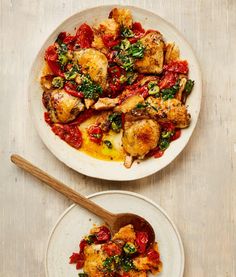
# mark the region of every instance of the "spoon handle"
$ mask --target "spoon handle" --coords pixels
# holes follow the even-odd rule
[[[91,212],[101,218],[108,223],[113,221],[115,215],[106,210],[85,197],[72,189],[53,177],[48,174],[20,156],[15,154],[11,155],[11,161],[18,166],[45,183],[49,186],[65,196],[70,199],[75,203],[90,211]]]

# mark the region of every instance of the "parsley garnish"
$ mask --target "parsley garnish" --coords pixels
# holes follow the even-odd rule
[[[99,98],[99,97],[102,93],[102,89],[100,85],[99,84],[95,84],[91,79],[89,75],[86,75],[82,76],[82,84],[78,86],[77,90],[83,92],[85,98],[87,98],[95,100]]]
[[[169,99],[175,98],[174,97],[177,92],[178,92],[179,88],[179,81],[177,81],[177,83],[173,86],[169,88],[165,89],[162,89],[161,92],[162,99],[165,101]]]
[[[188,79],[185,86],[185,89],[184,89],[188,96],[190,94],[194,86],[194,81],[190,79]]]

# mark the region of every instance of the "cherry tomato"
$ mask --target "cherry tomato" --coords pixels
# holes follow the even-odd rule
[[[104,44],[107,48],[111,48],[119,44],[120,42],[120,40],[119,39],[115,39],[113,35],[109,35],[109,34],[107,35],[103,35],[102,38]]]
[[[57,47],[56,49],[55,45],[52,45],[48,47],[45,53],[45,58],[49,66],[53,73],[54,74],[59,76],[64,77],[64,74],[60,67],[60,63],[59,65],[58,60]]]
[[[124,273],[120,276],[123,277],[130,277],[129,273]]]
[[[101,128],[99,126],[95,125],[91,125],[88,129],[87,131],[88,131],[89,136],[90,140],[98,144],[100,144],[102,140],[103,133]]]
[[[82,98],[84,98],[84,94],[82,92],[78,92],[76,89],[76,85],[75,85],[70,82],[66,82],[64,86],[64,90],[69,94],[75,97]]]
[[[67,124],[61,125],[63,124],[56,124],[52,127],[52,131],[57,135],[63,140],[73,147],[77,149],[78,149],[81,147],[82,143],[82,135],[78,127],[73,125],[71,126]]]
[[[158,252],[153,249],[149,249],[151,250],[148,250],[147,255],[148,259],[153,262],[158,263],[159,261],[160,256]]]
[[[108,70],[109,75],[113,78],[116,77],[116,78],[120,78],[121,74],[122,76],[123,71],[121,67],[117,66],[111,66],[113,67],[109,67]]]
[[[142,26],[141,23],[137,22],[134,22],[132,28],[132,30],[135,35],[135,37],[139,37],[139,38],[145,34],[145,31]]]
[[[90,26],[85,23],[79,27],[79,28],[76,33],[77,41],[81,48],[90,48],[94,37],[93,31]]]
[[[63,43],[67,44],[67,45],[75,42],[76,40],[76,36],[73,36],[69,35],[65,37],[63,41]]]
[[[111,256],[120,255],[122,251],[120,247],[116,244],[111,242],[111,243],[104,244],[102,248],[107,254],[109,256]]]
[[[171,132],[175,131],[175,125],[171,122],[159,122],[160,126],[161,124],[162,129],[164,129],[166,131],[171,131]]]
[[[95,234],[96,236],[97,241],[100,242],[105,242],[109,240],[110,240],[111,236],[110,230],[106,227],[105,226],[101,226],[99,229],[99,231]]]
[[[48,112],[45,112],[44,115],[44,119],[47,124],[51,126],[53,124],[50,117]]]
[[[181,130],[180,129],[176,129],[174,134],[171,138],[171,141],[173,141],[177,139],[181,136]]]
[[[83,253],[84,251],[84,249],[87,245],[88,244],[86,240],[84,239],[82,239],[79,245],[80,249],[80,253]]]
[[[84,264],[85,258],[84,254],[80,253],[73,253],[70,258],[70,259],[69,263],[72,264],[76,264],[76,269],[80,269],[82,268]]]
[[[66,36],[66,32],[61,32],[60,34],[59,32],[58,38],[57,36],[56,42],[60,43],[59,44],[63,42],[67,35]]]
[[[138,247],[138,252],[140,253],[144,253],[146,249],[148,241],[148,236],[147,232],[137,232],[136,235],[136,239],[135,241]]]
[[[184,61],[172,61],[166,65],[164,66],[164,70],[171,72],[179,73],[184,74],[188,74],[189,69],[188,67],[188,63],[185,59]]]
[[[153,154],[154,159],[155,158],[159,158],[163,156],[164,152],[164,151],[159,149],[156,151],[157,152]]]
[[[160,81],[158,85],[159,85],[160,89],[163,89],[168,88],[174,85],[175,85],[176,81],[177,81],[178,75],[176,73],[167,71],[164,74],[164,75]]]

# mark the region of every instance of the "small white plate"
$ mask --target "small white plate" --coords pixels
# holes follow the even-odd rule
[[[35,58],[29,77],[29,92],[30,112],[33,118],[34,124],[41,138],[51,152],[60,160],[75,170],[85,175],[102,179],[123,181],[128,180],[133,180],[145,177],[157,172],[166,166],[177,157],[178,154],[184,149],[190,138],[196,125],[200,109],[202,89],[202,84],[200,71],[198,63],[191,47],[177,30],[165,20],[152,12],[137,7],[127,6],[132,12],[135,21],[141,22],[145,29],[154,29],[159,30],[167,41],[175,41],[180,49],[182,58],[188,60],[190,69],[190,73],[189,77],[195,81],[195,86],[190,96],[187,100],[188,109],[191,115],[191,122],[190,126],[182,131],[181,138],[171,143],[170,147],[166,150],[164,155],[158,159],[151,158],[141,162],[140,164],[134,163],[130,169],[126,169],[123,165],[123,162],[112,162],[99,160],[85,154],[80,151],[75,149],[67,144],[54,134],[44,120],[44,115],[45,109],[42,104],[42,89],[39,82],[41,73],[44,63],[44,53],[46,48],[55,41],[56,37],[61,31],[65,31],[73,33],[75,28],[86,22],[92,25],[103,20],[108,17],[109,12],[116,6],[110,5],[108,6],[101,6],[84,10],[77,13],[67,19],[56,28],[52,34],[48,37]]]
[[[130,212],[135,213],[145,218],[153,226],[159,247],[162,263],[163,261],[163,272],[157,276],[164,277],[182,277],[184,269],[184,252],[182,242],[179,234],[174,224],[162,209],[152,201],[138,194],[124,191],[107,191],[94,194],[88,197],[96,203],[109,210],[115,213]],[[76,205],[71,205],[62,215],[56,224],[50,236],[45,258],[46,274],[47,277],[74,277],[78,276],[78,272],[75,268],[75,265],[69,265],[69,258],[72,252],[78,252],[80,240],[87,234],[94,224],[98,225],[103,223],[100,219],[86,210]],[[153,276],[151,273],[149,277]]]

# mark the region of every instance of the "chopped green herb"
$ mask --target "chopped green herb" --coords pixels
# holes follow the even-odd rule
[[[132,30],[128,28],[123,26],[121,29],[121,36],[124,37],[129,38],[134,36],[134,34]]]
[[[162,138],[168,138],[169,139],[171,137],[172,133],[171,131],[163,131],[161,135]]]
[[[122,75],[121,75],[120,79],[119,79],[121,84],[125,83],[127,80],[126,76]]]
[[[120,260],[120,267],[126,272],[130,271],[131,269],[135,269],[135,267],[133,263],[132,259],[131,259],[128,257],[122,257]]]
[[[111,128],[114,132],[119,133],[122,127],[122,118],[121,113],[114,113],[110,115],[109,115],[108,119],[111,123]]]
[[[143,58],[144,54],[144,52],[145,48],[141,42],[142,41],[137,41],[137,42],[131,45],[129,49],[128,54],[135,58]]]
[[[102,92],[102,89],[100,85],[99,84],[95,84],[91,79],[89,75],[85,75],[81,78],[82,80],[82,84],[78,86],[77,90],[83,92],[85,98],[93,99],[94,100],[98,99]]]
[[[161,95],[164,101],[170,99],[174,98],[175,94],[178,92],[179,88],[179,83],[178,81],[175,85],[169,88],[161,90]]]
[[[129,49],[131,45],[128,39],[125,39],[121,41],[120,48],[121,50],[125,50]]]
[[[78,276],[81,277],[87,277],[89,276],[85,273],[79,273]]]
[[[64,73],[66,80],[72,80],[76,78],[77,74],[76,72],[71,70],[72,71],[67,71],[69,72]]]
[[[68,56],[67,58],[66,54],[60,53],[58,57],[59,62],[63,67],[68,61]]]
[[[170,143],[169,138],[161,138],[160,142],[159,143],[159,147],[162,151],[168,148]]]
[[[137,79],[138,75],[138,73],[131,72],[127,72],[127,83],[130,85]]]
[[[105,140],[103,141],[106,146],[110,149],[112,149],[113,145],[112,147],[112,144],[109,140]]]
[[[188,79],[185,86],[185,89],[184,89],[187,94],[189,95],[191,92],[194,86],[194,81],[190,79]]]
[[[88,244],[92,244],[94,241],[96,237],[95,235],[89,235],[89,236],[85,238],[85,239]]]
[[[130,242],[127,242],[123,248],[123,249],[125,253],[131,255],[129,254],[134,254],[137,250],[134,244]]]
[[[56,88],[62,89],[61,88],[63,87],[64,83],[64,79],[61,77],[54,77],[52,81],[52,85]]]
[[[143,103],[139,103],[135,106],[137,107],[135,108],[142,109],[149,107],[155,110],[156,111],[158,111],[158,109],[150,104],[151,103],[145,102]]]

